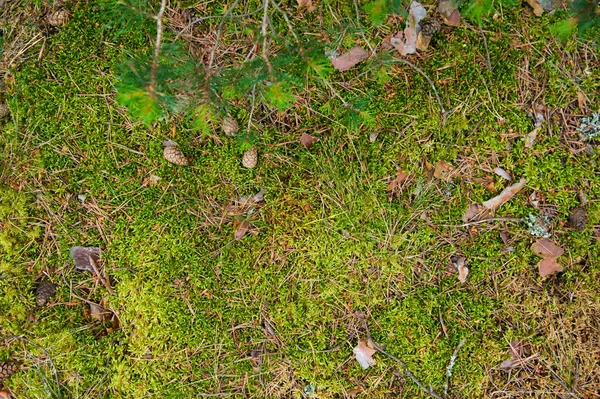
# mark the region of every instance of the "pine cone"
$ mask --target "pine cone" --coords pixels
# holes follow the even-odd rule
[[[9,377],[20,369],[21,365],[19,362],[13,361],[3,361],[5,362],[0,362],[0,381]]]
[[[580,207],[576,207],[578,208],[573,209],[569,218],[569,223],[571,227],[578,231],[584,231],[587,221],[587,215],[585,210]]]
[[[0,118],[3,118],[9,114],[9,110],[10,111],[7,103],[0,103]]]
[[[68,20],[69,16],[69,11],[64,8],[62,8],[48,14],[46,18],[47,21],[49,25],[56,27],[60,27],[64,25],[65,25]]]
[[[226,135],[233,136],[237,133],[239,129],[239,125],[236,119],[230,116],[228,116],[223,119],[222,124],[222,129]]]
[[[183,153],[179,147],[172,141],[169,140],[164,143],[165,147],[163,153],[164,158],[168,161],[174,164],[184,166],[189,164],[187,157]]]
[[[253,168],[257,165],[258,157],[258,152],[256,147],[252,147],[252,148],[243,153],[242,160],[242,165],[246,168]]]
[[[441,27],[441,22],[439,19],[426,17],[419,22],[419,24],[421,28],[421,32],[426,36],[431,36],[439,31]]]
[[[36,292],[37,302],[37,306],[40,307],[44,306],[55,293],[56,289],[55,285],[49,281],[42,281],[38,286]]]

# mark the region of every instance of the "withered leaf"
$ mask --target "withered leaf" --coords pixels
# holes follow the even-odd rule
[[[301,145],[308,149],[309,148],[314,144],[314,143],[319,141],[319,138],[306,133],[303,133],[301,137],[300,136],[300,141]]]
[[[452,26],[460,26],[460,14],[457,8],[455,0],[440,0],[436,11],[440,14],[445,24]]]
[[[359,46],[355,46],[347,52],[340,56],[332,60],[333,67],[337,70],[341,71],[345,71],[357,64],[364,59],[368,57],[368,51],[364,50]]]
[[[466,266],[463,265],[458,267],[458,280],[462,283],[466,282],[467,277],[469,273],[469,268]]]
[[[89,305],[90,317],[94,319],[102,322],[110,320],[112,317],[112,313],[111,311],[104,308],[102,306],[91,303],[89,303]]]
[[[519,182],[510,186],[506,188],[498,195],[489,200],[482,203],[484,207],[490,210],[495,210],[499,208],[503,204],[509,200],[515,195],[524,187],[526,183],[526,179],[522,178]]]
[[[451,179],[451,175],[454,169],[450,163],[443,161],[437,161],[435,165],[434,176],[436,178],[443,180],[448,181]]]
[[[534,253],[541,257],[545,259],[554,258],[558,257],[564,253],[564,249],[558,246],[552,241],[546,238],[538,240],[532,244],[531,249]]]
[[[462,221],[465,223],[470,222],[468,221],[472,219],[475,217],[480,213],[482,206],[478,204],[474,203],[469,206],[462,218]]]
[[[410,6],[408,18],[406,26],[404,30],[396,33],[393,37],[390,38],[390,42],[399,52],[403,56],[415,53],[418,36],[419,30],[420,32],[419,22],[426,17],[427,10],[417,1],[413,1]]]
[[[363,369],[366,369],[375,364],[375,360],[373,359],[372,355],[378,351],[369,347],[368,347],[364,341],[359,341],[357,347],[354,348],[353,351],[358,362]]]
[[[388,190],[392,193],[396,192],[402,185],[405,182],[409,175],[402,170],[403,169],[399,169],[398,168],[396,177],[388,183]]]
[[[539,17],[540,16],[544,13],[544,8],[535,0],[527,0],[527,2],[532,8],[535,15]]]
[[[541,260],[538,264],[539,273],[542,277],[555,274],[555,273],[563,271],[563,269],[561,265],[557,263],[557,257],[553,257],[551,258],[546,258]]]
[[[498,167],[494,169],[494,173],[495,173],[499,176],[509,181],[512,181],[512,176],[504,169],[500,167]]]
[[[243,221],[238,224],[235,232],[234,233],[234,239],[237,240],[241,240],[245,235],[251,227],[250,223],[246,222],[247,221]]]
[[[96,265],[99,260],[101,252],[100,248],[94,247],[85,247],[75,246],[71,248],[70,253],[71,258],[73,258],[76,269],[82,271],[88,271],[94,274],[94,267],[92,264],[93,261]]]

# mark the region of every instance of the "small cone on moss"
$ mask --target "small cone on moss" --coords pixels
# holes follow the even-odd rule
[[[420,51],[425,51],[428,47],[431,41],[432,36],[440,30],[441,26],[441,21],[437,19],[433,18],[425,18],[418,24],[421,26],[421,30],[418,34],[416,46]]]
[[[69,12],[65,8],[61,8],[57,10],[52,12],[51,12],[47,15],[46,19],[49,25],[56,27],[60,27],[66,24],[68,20],[69,16]]]
[[[258,157],[258,152],[256,147],[252,147],[252,148],[243,153],[242,160],[242,165],[246,168],[253,168],[257,165]]]
[[[7,103],[0,103],[0,118],[3,118],[9,114],[9,107]]]
[[[20,369],[21,365],[19,362],[11,361],[2,361],[4,362],[0,362],[0,381],[9,377]]]
[[[222,124],[222,129],[225,134],[230,136],[234,136],[239,130],[239,125],[236,119],[230,116],[227,116],[223,119]]]
[[[587,215],[585,210],[580,207],[576,207],[578,208],[573,209],[569,218],[569,223],[571,227],[578,231],[584,231],[587,221]]]
[[[164,158],[169,162],[178,165],[184,166],[189,164],[187,157],[183,153],[176,143],[170,140],[164,142],[165,147],[163,153]]]
[[[37,304],[38,307],[41,307],[47,304],[50,298],[55,295],[56,291],[56,287],[52,282],[48,281],[42,281],[38,286],[36,290]]]

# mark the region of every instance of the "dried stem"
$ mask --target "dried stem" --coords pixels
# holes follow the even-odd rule
[[[98,268],[94,259],[90,256],[89,258],[90,264],[93,268],[94,272],[98,277],[102,283],[107,289],[108,292],[112,295],[116,295],[111,286],[108,280],[103,277]]]
[[[269,0],[263,0],[263,16],[261,28],[261,33],[263,37],[262,50],[262,57],[266,64],[270,75],[273,73],[273,68],[268,58],[267,35],[268,31],[267,30],[269,22],[268,9]]]
[[[521,218],[491,218],[487,219],[484,219],[477,221],[470,222],[457,225],[441,224],[437,226],[444,227],[451,227],[455,228],[466,227],[470,226],[484,223],[489,222],[503,221],[504,222],[521,222],[524,220]]]
[[[161,5],[158,13],[155,18],[157,22],[157,32],[154,53],[150,74],[151,82],[151,86],[152,90],[156,90],[156,80],[157,72],[159,65],[159,61],[161,45],[163,33],[163,23],[162,21],[166,5],[167,0],[161,0]]]
[[[461,348],[465,343],[467,338],[463,338],[457,346],[454,351],[452,355],[449,363],[446,370],[446,379],[444,387],[444,396],[448,397],[447,396],[447,395],[449,384],[450,377],[451,377],[458,353]]]
[[[365,318],[361,318],[363,322],[368,338],[368,339],[375,349],[389,357],[400,365],[407,376],[423,391],[433,397],[437,399],[444,399],[443,397],[436,393],[433,389],[429,389],[424,386],[410,370],[406,364],[401,360],[392,355],[386,351],[378,344],[372,339],[367,323]]]
[[[214,62],[217,48],[220,42],[220,39],[225,22],[229,16],[238,4],[239,0],[236,0],[229,8],[222,17],[222,19],[218,26],[214,45],[211,51],[209,58],[209,62],[207,68],[207,72],[211,70]]]
[[[403,59],[396,59],[392,62],[399,62],[407,65],[420,74],[427,80],[431,87],[440,106],[442,119],[442,123],[445,123],[447,114],[447,112],[444,107],[440,97],[434,83],[430,77],[421,69],[411,62],[407,60]]]

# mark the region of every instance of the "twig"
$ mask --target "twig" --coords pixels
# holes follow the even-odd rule
[[[261,28],[261,33],[263,37],[262,52],[262,57],[266,64],[270,75],[273,73],[273,68],[268,58],[267,37],[267,30],[269,22],[268,9],[269,0],[263,0],[263,16]]]
[[[398,62],[403,63],[407,65],[420,74],[426,79],[431,86],[441,110],[442,123],[445,123],[447,114],[447,112],[444,107],[440,97],[434,83],[428,75],[421,69],[411,62],[407,60],[403,59],[395,59],[394,62]]]
[[[302,352],[307,353],[328,353],[338,351],[341,347],[341,345],[338,345],[332,348],[324,350],[307,350],[302,348],[296,344],[296,349]]]
[[[155,18],[157,22],[157,31],[154,54],[150,73],[151,81],[151,88],[156,91],[156,78],[159,62],[160,51],[163,33],[163,24],[162,20],[163,16],[166,6],[166,0],[161,0],[161,5],[158,13]]]
[[[489,70],[492,71],[491,61],[490,59],[490,55],[489,51],[486,37],[484,32],[483,31],[481,26],[481,22],[479,22],[479,29],[481,34],[483,38],[484,46],[486,53],[486,64]]]
[[[224,14],[221,21],[218,26],[214,45],[211,51],[209,58],[209,62],[207,67],[207,71],[210,71],[214,62],[216,51],[219,44],[224,24],[227,19],[232,12],[238,4],[239,0],[235,0],[228,10]],[[207,77],[209,75],[207,72]]]
[[[483,223],[488,222],[502,221],[507,222],[521,222],[524,220],[521,218],[491,218],[487,219],[484,219],[477,221],[470,222],[458,225],[438,224],[438,226],[443,227],[453,227],[455,228],[466,227]]]
[[[46,349],[34,342],[22,336],[10,335],[12,336],[1,336],[0,339],[9,340],[13,339],[22,341],[30,344],[34,346],[43,351],[47,358],[50,364],[57,387],[60,387],[60,384],[58,378],[57,372],[51,357],[49,353]]]
[[[107,289],[108,292],[112,295],[116,295],[114,291],[112,289],[110,284],[107,279],[104,278],[97,267],[95,260],[90,256],[89,257],[90,265],[91,265],[95,273],[98,277],[102,283]]]
[[[544,359],[542,361],[557,381],[568,393],[569,394],[568,398],[572,397],[576,399],[580,399],[579,398],[578,396],[574,394],[573,389],[570,389],[567,385],[558,375],[547,363]]]
[[[256,85],[254,85],[252,89],[252,97],[251,108],[248,123],[247,127],[247,131],[248,133],[250,132],[251,124],[252,119],[255,106],[255,91]]]
[[[449,363],[446,370],[446,379],[444,387],[444,396],[447,397],[447,394],[449,385],[449,381],[452,375],[453,370],[456,360],[459,351],[466,341],[466,338],[463,338],[455,349],[452,355]]]
[[[353,0],[356,16],[357,23],[360,30],[360,33],[368,47],[371,52],[374,53],[374,50],[367,39],[360,21],[360,17],[359,8],[357,0]]]
[[[417,378],[410,370],[406,364],[401,360],[390,354],[386,351],[373,340],[370,333],[366,319],[362,318],[363,323],[369,340],[375,349],[380,352],[386,355],[396,362],[402,367],[405,374],[422,390],[426,393],[433,397],[437,399],[444,399],[432,389],[427,389]]]

